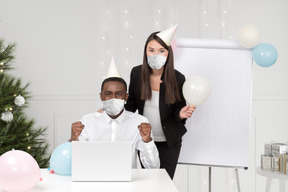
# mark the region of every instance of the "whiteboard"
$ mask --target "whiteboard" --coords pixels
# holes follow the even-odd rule
[[[251,104],[252,92],[252,54],[250,49],[246,49],[240,46],[236,41],[230,40],[218,40],[178,38],[174,50],[175,68],[185,75],[186,79],[193,75],[200,75],[204,77],[209,81],[211,88],[211,95],[205,103],[197,107],[192,116],[186,123],[187,132],[183,137],[182,147],[178,163],[213,166],[243,168],[248,168],[249,131],[250,125]]]

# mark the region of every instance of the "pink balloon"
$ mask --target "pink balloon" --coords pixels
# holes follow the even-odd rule
[[[176,40],[174,37],[171,42],[171,46],[174,54],[176,52],[177,42],[176,44]]]
[[[12,192],[24,192],[29,190],[33,188],[37,183],[40,179],[40,170],[39,166],[36,161],[31,155],[26,152],[19,150],[14,150],[4,153],[0,158],[0,188],[7,191]]]

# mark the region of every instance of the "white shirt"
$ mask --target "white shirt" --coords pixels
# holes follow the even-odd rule
[[[144,116],[148,118],[152,128],[152,132],[153,134],[154,140],[159,142],[166,141],[166,138],[163,131],[161,121],[159,107],[159,92],[157,91],[153,91],[152,89],[152,95],[151,100],[146,100],[145,103],[143,114]]]
[[[140,159],[142,163],[145,168],[159,168],[160,166],[159,154],[154,141],[147,143],[143,142],[142,138],[139,132],[138,127],[142,122],[148,123],[147,118],[138,114],[127,111],[124,109],[123,113],[116,119],[112,119],[104,110],[103,113],[97,113],[99,112],[89,114],[82,117],[81,122],[85,127],[79,137],[79,141],[132,141],[133,145],[132,158],[132,168],[137,168],[137,154],[140,150]]]

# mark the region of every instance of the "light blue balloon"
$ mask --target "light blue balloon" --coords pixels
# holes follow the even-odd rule
[[[70,176],[71,174],[71,166],[72,150],[72,146],[71,142],[65,142],[67,143],[60,144],[53,152],[50,159],[50,166],[53,171],[57,174],[61,175]]]
[[[260,43],[252,49],[252,55],[255,62],[257,64],[260,66],[265,67],[269,67],[273,65],[276,61],[278,57],[278,53],[275,47],[270,44],[266,43]]]

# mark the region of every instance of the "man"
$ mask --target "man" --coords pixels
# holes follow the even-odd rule
[[[91,114],[86,115],[79,121],[72,124],[71,131],[71,141],[132,141],[133,145],[132,160],[132,168],[137,168],[137,153],[139,152],[141,163],[146,168],[159,168],[160,164],[159,155],[156,147],[151,135],[151,126],[148,122],[147,118],[138,114],[126,111],[124,108],[124,103],[128,98],[126,81],[119,77],[109,77],[102,82],[100,97],[103,103],[103,113],[96,112]]]

